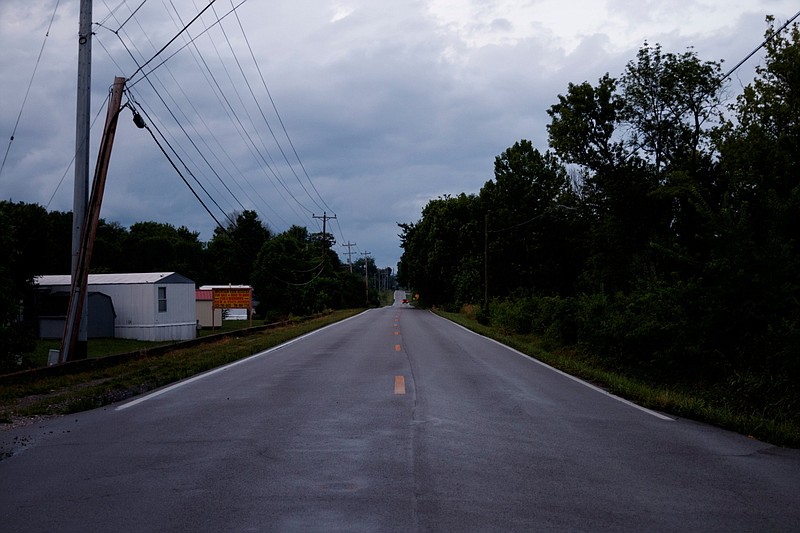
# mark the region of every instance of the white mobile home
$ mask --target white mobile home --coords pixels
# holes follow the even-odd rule
[[[191,280],[174,272],[155,273],[109,274],[89,274],[88,290],[103,293],[111,298],[116,315],[114,330],[116,337],[152,341],[190,340],[196,337],[195,283]],[[52,291],[69,290],[71,277],[68,275],[38,277],[35,281],[42,288],[48,288]]]

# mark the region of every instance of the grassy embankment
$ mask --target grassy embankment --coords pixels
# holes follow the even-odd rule
[[[171,344],[171,342],[152,342],[129,339],[100,338],[102,339],[92,339],[87,345],[87,358],[98,358],[114,354],[125,353]],[[30,359],[35,367],[46,366],[50,349],[60,349],[61,339],[46,339],[37,341],[35,350],[30,355]],[[208,328],[198,331],[198,337],[202,337],[244,329],[250,326],[249,320],[224,320],[222,325],[212,329]],[[254,326],[260,325],[260,322],[253,322]]]
[[[649,383],[602,368],[591,356],[573,348],[544,346],[542,340],[534,335],[506,335],[463,314],[437,311],[437,313],[482,335],[492,338],[563,371],[595,384],[614,394],[633,401],[642,406],[677,416],[705,422],[774,444],[796,448],[800,447],[800,417],[795,413],[767,413],[743,410],[740,403],[725,390],[690,389],[660,384]]]
[[[22,417],[58,415],[90,409],[125,399],[251,355],[280,344],[314,330],[357,314],[361,310],[345,310],[264,330],[244,337],[229,337],[190,347],[178,347],[164,354],[144,357],[98,368],[93,368],[61,375],[29,377],[21,375],[0,385],[0,423],[7,424]],[[119,340],[89,341],[89,358],[156,347],[164,344]],[[243,328],[249,325],[244,321],[228,321],[214,332],[204,331],[203,336]],[[46,342],[38,348],[37,357],[47,359],[47,349],[59,347],[57,341],[53,347]]]

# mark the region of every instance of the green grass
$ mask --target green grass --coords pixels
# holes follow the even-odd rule
[[[380,306],[389,306],[393,305],[394,301],[394,290],[381,290],[379,294]]]
[[[123,339],[103,338],[101,339],[90,339],[87,343],[87,358],[95,358],[110,355],[130,352],[153,347],[169,344],[169,342],[150,342],[131,339]],[[49,339],[37,341],[35,350],[30,355],[30,359],[34,367],[46,366],[48,362],[48,354],[50,349],[60,349],[61,344],[61,340]]]
[[[87,343],[87,358],[95,358],[137,351],[144,349],[170,344],[173,342],[153,342],[130,339],[101,338],[99,339],[90,339]],[[34,367],[46,366],[48,362],[49,349],[60,349],[61,339],[43,339],[37,341],[35,349],[29,356]],[[249,328],[249,321],[243,320],[223,320],[222,326],[218,325],[213,329],[207,328],[198,331],[198,337],[201,337]],[[253,321],[253,327],[263,325],[263,321]]]
[[[250,327],[249,320],[223,320],[222,325],[216,325],[215,328],[204,328],[198,331],[198,336],[202,337],[205,336],[221,333],[225,333]],[[264,325],[264,320],[253,320],[252,326],[254,327]]]
[[[43,416],[65,414],[98,407],[134,396],[254,354],[280,344],[314,330],[357,314],[361,310],[346,310],[261,331],[242,337],[229,337],[199,345],[186,348],[177,347],[164,355],[150,356],[101,368],[95,368],[62,375],[45,376],[34,379],[20,379],[0,387],[0,422],[8,423],[20,417]]]
[[[496,330],[462,314],[436,311],[442,316],[487,337],[492,338],[563,371],[592,383],[614,394],[625,398],[645,407],[682,417],[709,423],[752,437],[781,446],[800,448],[800,420],[797,412],[770,414],[743,410],[736,398],[719,389],[689,388],[647,382],[603,368],[595,358],[574,348],[544,346],[541,339],[533,335],[513,335],[503,334]]]

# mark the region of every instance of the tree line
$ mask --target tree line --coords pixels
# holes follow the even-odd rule
[[[255,312],[266,320],[275,320],[292,315],[303,316],[329,309],[354,308],[378,304],[378,288],[372,283],[368,292],[365,286],[365,267],[371,280],[377,279],[379,270],[372,258],[356,260],[351,268],[342,262],[334,249],[335,241],[332,236],[309,232],[305,227],[294,226],[281,233],[273,233],[252,210],[230,215],[226,228],[218,227],[209,242],[201,242],[199,232],[159,222],[138,222],[127,228],[118,223],[101,220],[95,240],[91,266],[91,273],[113,273],[175,271],[195,281],[198,286],[206,284],[251,284],[259,304]],[[31,349],[35,333],[35,276],[47,274],[70,274],[72,217],[70,212],[49,211],[37,204],[0,200],[0,244],[4,251],[0,256],[0,365],[15,367],[14,357]],[[391,269],[381,269],[382,273],[391,275]]]
[[[479,319],[511,332],[536,334],[554,343],[578,347],[608,367],[654,381],[710,387],[746,399],[746,408],[800,410],[800,32],[795,24],[782,34],[768,17],[766,56],[754,79],[732,103],[727,103],[720,63],[699,60],[695,52],[668,53],[658,45],[644,44],[619,77],[605,75],[595,83],[572,83],[549,109],[548,151],[541,153],[527,139],[515,143],[496,158],[493,178],[478,193],[439,197],[427,203],[418,222],[399,224],[402,250],[398,281],[416,288],[424,305],[474,309]]]

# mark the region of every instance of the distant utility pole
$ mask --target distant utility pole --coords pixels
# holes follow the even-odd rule
[[[88,199],[89,180],[90,122],[91,105],[92,9],[92,0],[80,0],[79,12],[77,94],[74,184],[71,273],[73,284],[78,274],[79,256],[81,252],[81,240],[84,230]],[[82,294],[83,302],[81,315],[79,318],[78,333],[72,358],[81,359],[86,357],[88,330],[88,294]]]
[[[484,311],[488,310],[488,211],[485,216],[484,233]]]
[[[352,243],[348,241],[347,243],[341,245],[346,248],[347,246],[348,252],[346,253],[348,257],[348,262],[350,273],[352,273],[352,264],[351,257],[353,253],[351,250],[351,247],[356,245],[356,243]]]
[[[366,304],[369,308],[369,293],[368,270],[368,256],[371,252],[366,251],[361,253],[364,255],[365,261],[365,282],[366,300]]]
[[[331,219],[335,219],[337,218],[335,214],[332,216],[328,216],[324,211],[322,216],[317,216],[312,213],[312,218],[317,219],[323,219],[322,244],[322,248],[323,262],[326,257],[326,247],[327,239],[326,226],[327,220]]]

